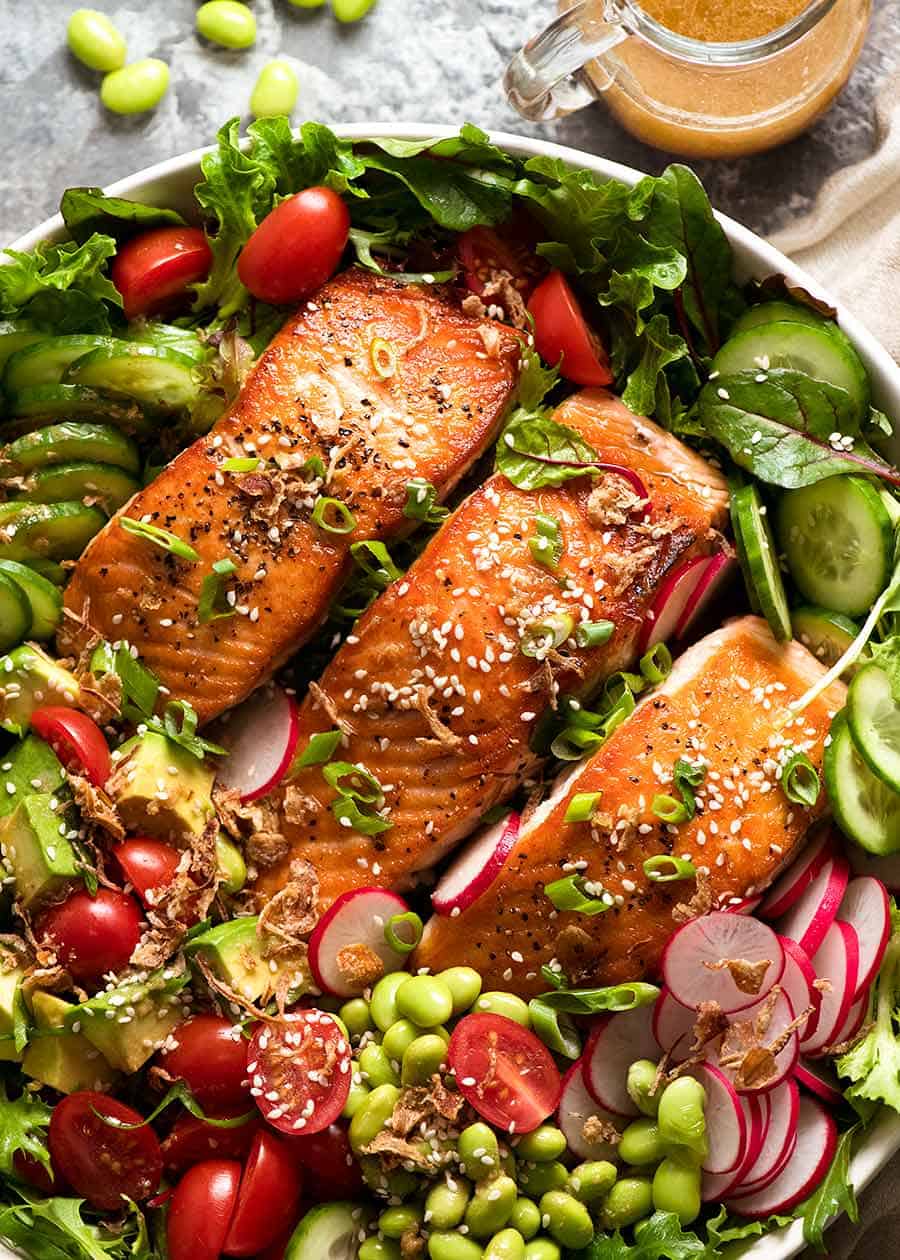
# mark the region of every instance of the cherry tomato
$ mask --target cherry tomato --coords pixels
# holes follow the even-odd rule
[[[349,211],[339,195],[327,187],[311,187],[283,201],[264,218],[244,246],[238,261],[238,277],[253,296],[260,300],[279,305],[294,303],[314,292],[335,273],[347,242],[350,225]]]
[[[118,891],[102,888],[93,896],[85,890],[75,891],[63,902],[44,911],[35,925],[36,935],[42,943],[54,947],[60,961],[67,969],[75,981],[87,988],[95,986],[106,972],[117,972],[126,966],[142,934],[142,921],[139,907],[133,898]]]
[[[49,744],[66,768],[83,775],[96,787],[104,787],[111,774],[111,759],[105,737],[97,724],[86,714],[66,706],[44,706],[34,710],[31,719],[32,730]]]
[[[309,1199],[315,1203],[337,1200],[352,1200],[361,1193],[363,1184],[359,1164],[352,1154],[345,1124],[335,1123],[320,1132],[288,1139],[292,1151],[304,1170]]]
[[[481,226],[469,229],[458,238],[457,249],[465,274],[466,284],[470,291],[480,295],[484,292],[485,286],[495,273],[505,271],[511,275],[516,287],[525,299],[546,272],[546,263],[533,251],[536,238],[533,224],[522,217],[500,230]]]
[[[236,1204],[227,1236],[222,1248],[225,1254],[240,1257],[253,1255],[275,1242],[296,1219],[301,1199],[303,1184],[302,1173],[287,1143],[266,1130],[260,1130],[255,1137],[246,1162]]]
[[[141,1124],[143,1117],[130,1107],[106,1095],[92,1091],[78,1091],[63,1098],[53,1109],[49,1126],[48,1143],[53,1165],[75,1192],[97,1209],[110,1211],[122,1207],[123,1195],[137,1201],[148,1198],[157,1190],[162,1173],[162,1157],[158,1140],[151,1126],[127,1129],[108,1124],[100,1117],[107,1116],[123,1124]]]
[[[448,1046],[448,1061],[455,1074],[460,1092],[480,1115],[498,1128],[507,1129],[514,1124],[516,1133],[530,1132],[557,1108],[561,1092],[561,1080],[550,1052],[533,1033],[507,1017],[485,1012],[467,1015],[458,1022]]]
[[[208,1160],[193,1167],[183,1176],[170,1200],[167,1223],[168,1260],[219,1260],[233,1214],[241,1178],[241,1164],[227,1160]]]
[[[172,882],[180,859],[180,854],[174,847],[153,838],[139,837],[121,842],[113,849],[113,853],[127,881],[132,885],[144,904],[148,905],[147,890],[157,890],[165,887]]]
[[[316,1133],[325,1129],[339,1117],[349,1092],[351,1056],[348,1042],[333,1019],[323,1011],[311,1010],[291,1013],[280,1020],[259,1025],[250,1043],[247,1068],[256,1102],[264,1118],[275,1127],[287,1133]]]
[[[227,1112],[249,1105],[249,1084],[247,1080],[248,1043],[241,1035],[239,1027],[224,1017],[208,1013],[191,1017],[174,1030],[167,1044],[175,1043],[172,1048],[167,1048],[158,1055],[158,1066],[174,1078],[184,1080],[201,1106]]]
[[[560,364],[561,374],[568,380],[583,386],[606,386],[613,382],[607,353],[599,339],[590,328],[581,311],[576,297],[564,275],[559,271],[553,271],[535,290],[528,304],[528,308],[534,320],[534,343],[542,358],[551,365]]]
[[[178,1117],[171,1131],[162,1143],[162,1156],[167,1170],[179,1173],[193,1165],[211,1159],[243,1160],[259,1127],[259,1121],[254,1119],[233,1128],[217,1127],[198,1117],[185,1113]]]
[[[125,316],[129,319],[165,310],[185,295],[189,286],[206,278],[212,266],[212,253],[203,231],[196,227],[170,226],[150,230],[134,237],[119,247],[111,268],[111,278],[122,297]]]

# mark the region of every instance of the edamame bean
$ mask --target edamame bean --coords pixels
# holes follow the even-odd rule
[[[481,995],[475,1002],[472,1009],[478,1012],[488,1012],[506,1017],[527,1028],[530,1027],[531,1020],[527,1003],[516,995],[498,991],[490,991]]]
[[[342,23],[353,23],[363,18],[374,5],[375,0],[332,0],[332,8],[335,18]]]
[[[340,1008],[338,1013],[350,1035],[357,1038],[361,1037],[365,1032],[370,1031],[373,1027],[368,1003],[362,998],[353,998],[344,1003]]]
[[[276,59],[269,62],[261,70],[250,98],[250,112],[257,118],[291,114],[296,104],[299,90],[298,79],[292,67],[285,61]]]
[[[169,69],[166,63],[156,58],[145,58],[113,71],[106,75],[102,83],[100,92],[102,104],[112,112],[123,115],[130,115],[151,110],[158,104],[167,91],[169,80]]]
[[[549,1239],[543,1237],[535,1239],[527,1244],[525,1249],[524,1260],[561,1260],[561,1251],[558,1245]]]
[[[360,1080],[351,1079],[350,1090],[342,1112],[343,1119],[351,1119],[365,1103],[369,1096],[370,1090],[368,1086]],[[354,1076],[359,1075],[354,1072]]]
[[[567,1191],[586,1204],[593,1204],[606,1195],[614,1184],[618,1175],[616,1167],[608,1161],[589,1161],[579,1165],[571,1171],[566,1187]]]
[[[382,1239],[375,1237],[369,1237],[361,1243],[358,1252],[358,1260],[402,1260],[402,1255],[399,1243],[388,1238]]]
[[[430,1260],[482,1260],[483,1251],[480,1245],[463,1236],[453,1232],[441,1232],[435,1231],[430,1234],[428,1241],[428,1251]]]
[[[494,1174],[498,1170],[500,1163],[498,1140],[493,1130],[487,1125],[481,1122],[475,1122],[461,1132],[458,1141],[458,1154],[467,1174],[472,1180],[479,1181]]]
[[[507,1228],[494,1235],[488,1243],[483,1252],[483,1260],[523,1260],[525,1252],[525,1239],[515,1228]]]
[[[470,1197],[471,1189],[469,1183],[462,1178],[456,1177],[435,1185],[428,1193],[425,1200],[425,1219],[430,1228],[438,1230],[452,1230],[463,1221]]]
[[[422,1028],[432,1028],[443,1024],[451,1017],[453,1010],[453,998],[449,987],[434,975],[411,976],[397,991],[396,997],[398,1012]]]
[[[593,1238],[594,1230],[591,1218],[584,1204],[566,1192],[560,1190],[549,1192],[541,1197],[540,1206],[543,1226],[555,1241],[565,1248],[577,1249],[587,1246]]]
[[[404,1085],[426,1084],[437,1073],[446,1060],[447,1046],[443,1039],[436,1034],[427,1034],[419,1037],[408,1046],[402,1058],[401,1081]]]
[[[247,868],[242,854],[236,845],[229,839],[220,833],[217,838],[216,847],[218,873],[220,881],[220,889],[227,894],[234,894],[240,891],[245,885],[247,876]]]
[[[478,1239],[487,1239],[507,1226],[517,1198],[517,1185],[509,1176],[501,1175],[489,1180],[479,1182],[467,1208],[464,1220],[471,1235]]]
[[[658,1065],[647,1059],[633,1062],[628,1070],[626,1086],[629,1097],[642,1114],[653,1118],[657,1115],[659,1104],[660,1090],[657,1086]]]
[[[407,1230],[417,1229],[422,1222],[422,1210],[412,1206],[389,1207],[378,1217],[378,1230],[389,1239],[400,1239]]]
[[[540,1229],[541,1219],[540,1211],[537,1204],[528,1198],[520,1197],[515,1204],[509,1220],[510,1227],[517,1230],[527,1242],[536,1236]]]
[[[256,22],[253,12],[239,0],[208,0],[196,11],[196,28],[199,34],[210,41],[231,49],[244,49],[252,46],[256,39]]]
[[[450,989],[453,999],[453,1014],[458,1015],[467,1010],[479,996],[482,986],[482,980],[480,975],[475,969],[465,966],[456,966],[438,973],[438,978]]]
[[[402,1019],[397,1021],[384,1033],[382,1044],[389,1059],[400,1063],[407,1048],[420,1035],[420,1031],[409,1019]]]
[[[617,1152],[623,1162],[640,1167],[657,1164],[664,1158],[665,1150],[656,1120],[649,1117],[644,1117],[629,1124],[622,1133]]]
[[[384,1034],[400,1017],[396,1003],[397,990],[410,979],[407,972],[393,972],[386,975],[375,984],[370,1001],[370,1013],[376,1027]]]
[[[692,1077],[682,1076],[671,1082],[661,1093],[657,1120],[660,1136],[663,1142],[685,1147],[701,1161],[707,1154],[705,1111],[706,1092],[702,1085]]]
[[[623,1177],[616,1181],[610,1190],[605,1201],[601,1215],[602,1222],[605,1227],[612,1230],[631,1225],[651,1214],[653,1205],[651,1181],[644,1177]]]
[[[522,1192],[530,1197],[539,1198],[544,1194],[550,1191],[562,1189],[568,1181],[568,1172],[564,1165],[557,1161],[529,1166],[518,1165],[518,1181]]]
[[[387,1084],[392,1085],[398,1085],[400,1080],[382,1046],[375,1042],[369,1042],[360,1053],[358,1057],[359,1071],[364,1082],[372,1088]]]
[[[555,1126],[544,1124],[525,1135],[516,1143],[515,1150],[517,1158],[535,1162],[548,1162],[556,1160],[566,1151],[567,1143],[564,1133]]]
[[[68,46],[75,57],[90,69],[106,73],[121,68],[125,64],[127,52],[125,39],[107,16],[95,10],[83,8],[74,11],[68,22],[67,33]]]
[[[653,1204],[656,1210],[675,1213],[683,1226],[689,1225],[698,1217],[701,1206],[701,1172],[699,1167],[680,1162],[674,1159],[664,1159],[653,1176],[652,1190]]]
[[[355,1153],[359,1154],[363,1147],[367,1146],[384,1127],[392,1113],[400,1094],[399,1089],[390,1084],[383,1084],[372,1090],[363,1107],[354,1115],[349,1128],[349,1139],[351,1147]]]

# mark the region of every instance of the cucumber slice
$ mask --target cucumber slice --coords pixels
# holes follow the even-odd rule
[[[60,592],[52,582],[31,568],[10,560],[0,559],[0,572],[13,581],[23,592],[30,606],[31,622],[29,637],[36,640],[48,640],[53,636],[61,620],[62,614],[62,597]]]
[[[68,365],[93,350],[103,346],[109,347],[117,344],[114,338],[91,335],[71,335],[49,338],[36,342],[12,354],[7,361],[3,376],[3,388],[7,394],[30,386],[59,383]]]
[[[106,523],[106,516],[99,508],[87,506],[79,502],[64,502],[53,504],[13,504],[14,514],[0,513],[0,558],[28,564],[37,559],[62,560],[78,558],[89,541]]]
[[[141,403],[156,407],[178,409],[189,407],[199,396],[198,366],[192,359],[172,349],[139,343],[120,342],[112,349],[104,348],[96,349],[71,364],[64,375],[65,382],[104,390],[134,399]]]
[[[199,363],[205,362],[210,356],[210,350],[194,330],[152,321],[137,320],[130,325],[127,334],[129,340],[170,349],[186,356]]]
[[[6,320],[0,321],[0,374],[3,370],[6,362],[11,355],[27,346],[45,338],[47,334],[36,328],[30,320]]]
[[[847,719],[842,711],[832,722],[830,741],[825,750],[824,761],[825,782],[835,816],[842,831],[864,849],[880,856],[900,851],[900,795],[874,774],[857,751]]]
[[[8,411],[11,416],[25,420],[62,419],[79,416],[103,423],[107,422],[130,434],[149,435],[156,429],[151,418],[137,402],[114,398],[84,385],[64,384],[31,386],[8,395]]]
[[[778,322],[793,322],[826,329],[837,327],[835,323],[808,307],[786,301],[778,300],[761,303],[751,307],[736,320],[729,335],[729,340],[757,326]]]
[[[900,792],[900,705],[894,699],[889,674],[875,663],[866,666],[859,671],[850,686],[847,699],[846,714],[856,750],[874,774],[896,792]]]
[[[0,570],[0,652],[5,653],[25,640],[31,632],[32,622],[31,606],[25,594],[15,581]]]
[[[729,339],[713,359],[712,368],[723,375],[748,370],[758,371],[762,368],[790,368],[844,389],[848,393],[860,419],[866,414],[870,399],[870,386],[865,367],[852,344],[836,325],[814,326],[796,322],[779,321],[754,327]]]
[[[40,558],[31,559],[27,567],[48,580],[56,587],[61,587],[65,585],[68,575],[67,571],[59,562]]]
[[[756,604],[778,640],[783,641],[791,638],[790,613],[772,534],[758,489],[754,484],[748,484],[736,490],[732,498],[732,518],[735,528],[735,538],[742,569],[748,582],[751,602],[755,593]]]
[[[355,1260],[358,1254],[360,1233],[365,1221],[365,1214],[357,1204],[339,1201],[320,1205],[309,1210],[300,1221],[290,1238],[285,1249],[284,1260]]]
[[[862,477],[839,475],[781,495],[777,508],[776,523],[778,537],[794,582],[805,599],[835,612],[856,616],[866,614],[891,577],[893,562],[894,529],[878,490]]]
[[[793,611],[791,615],[793,637],[802,644],[825,666],[829,667],[839,660],[858,633],[859,626],[847,617],[816,606],[806,605]],[[865,662],[865,652],[863,658],[855,663],[845,674],[849,679]]]
[[[131,474],[139,474],[141,467],[140,453],[135,443],[117,429],[110,426],[72,421],[41,428],[23,436],[8,444],[0,453],[0,463],[14,474],[26,474],[36,469],[57,464],[84,460],[116,466]]]
[[[111,465],[86,461],[72,463],[49,465],[35,471],[23,481],[21,490],[14,495],[14,499],[42,503],[51,503],[69,500],[97,501],[110,516],[141,488],[138,481],[122,469]]]

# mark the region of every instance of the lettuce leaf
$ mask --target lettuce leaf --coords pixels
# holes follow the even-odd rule
[[[5,1082],[0,1081],[0,1173],[6,1176],[14,1176],[14,1156],[20,1151],[38,1161],[50,1172],[50,1158],[46,1143],[46,1135],[52,1111],[37,1095],[24,1091],[15,1099],[10,1099],[7,1094]]]
[[[0,1237],[34,1260],[152,1260],[153,1252],[149,1243],[146,1222],[142,1213],[134,1204],[129,1204],[125,1222],[119,1229],[88,1221],[83,1214],[84,1200],[60,1196],[41,1198],[24,1189],[10,1187],[13,1201],[0,1207]]]
[[[873,991],[874,1022],[868,1033],[852,1048],[836,1061],[838,1074],[852,1082],[844,1093],[849,1100],[866,1100],[887,1105],[900,1112],[900,910],[892,903],[892,934]]]
[[[183,225],[185,221],[176,211],[148,205],[122,198],[107,196],[101,189],[93,187],[73,187],[65,191],[60,203],[60,212],[73,239],[82,244],[96,233],[105,234],[120,240],[147,229],[164,226]]]
[[[58,333],[79,332],[108,332],[110,328],[110,308],[121,308],[121,297],[105,273],[106,265],[117,249],[114,238],[95,233],[82,244],[72,241],[56,244],[42,243],[29,253],[10,250],[4,251],[12,261],[0,267],[0,315],[27,318]]]

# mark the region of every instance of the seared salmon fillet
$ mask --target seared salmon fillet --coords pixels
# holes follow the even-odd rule
[[[811,823],[827,808],[824,789],[813,809],[791,804],[779,784],[780,767],[791,749],[804,752],[820,771],[831,717],[844,703],[845,687],[836,683],[796,719],[787,710],[825,670],[799,643],[778,644],[762,619],[746,616],[707,636],[681,655],[670,675],[590,759],[560,777],[551,795],[523,822],[517,839],[495,882],[462,914],[429,919],[414,965],[436,969],[463,963],[479,968],[486,988],[502,987],[526,996],[547,990],[540,966],[558,964],[572,982],[605,985],[652,975],[668,937],[683,918],[731,903],[766,887],[802,841]],[[678,825],[661,823],[651,809],[656,794],[673,794],[673,767],[680,757],[707,769],[703,781],[696,789],[696,818]],[[611,909],[593,916],[555,910],[543,887],[570,874],[583,875],[590,893],[611,898]],[[662,852],[690,859],[699,878],[660,885],[644,875],[643,861]],[[566,811],[575,793],[603,793],[591,822],[565,822]]]
[[[582,477],[557,488],[523,491],[498,472],[461,504],[405,574],[371,606],[301,705],[299,751],[313,734],[340,726],[345,738],[333,758],[365,767],[381,784],[389,829],[370,837],[340,824],[330,808],[336,799],[319,765],[303,769],[281,793],[289,851],[278,864],[260,872],[258,889],[270,893],[285,883],[292,858],[307,858],[317,870],[323,907],[345,890],[371,883],[405,889],[476,827],[484,811],[508,797],[541,763],[528,744],[538,719],[560,692],[590,693],[608,674],[634,663],[639,630],[660,583],[684,558],[716,549],[727,512],[727,492],[721,476],[679,442],[602,390],[577,394],[558,409],[554,418],[578,430],[605,462],[626,466],[641,477],[650,499],[646,515],[623,476]],[[555,521],[561,545],[557,567],[540,562],[536,539],[536,515]],[[605,619],[615,623],[611,637],[603,646],[581,647],[574,634],[578,625]],[[567,627],[565,637],[552,652],[528,639],[547,619]]]
[[[511,328],[465,316],[454,302],[436,292],[352,269],[328,283],[286,323],[253,370],[238,399],[209,434],[180,454],[154,482],[127,504],[122,513],[174,533],[201,555],[198,563],[183,560],[124,530],[116,517],[93,539],[78,563],[66,592],[67,617],[58,640],[61,652],[76,653],[95,635],[131,643],[173,696],[190,701],[204,722],[243,699],[312,634],[348,571],[351,543],[365,539],[389,539],[413,525],[403,514],[409,480],[424,477],[444,498],[493,437],[516,388],[521,347]],[[237,570],[225,585],[236,615],[199,622],[199,591],[214,562],[230,558]],[[319,495],[338,500],[353,514],[351,532],[326,532],[310,518]],[[225,460],[252,456],[268,461],[259,472],[222,471]]]

